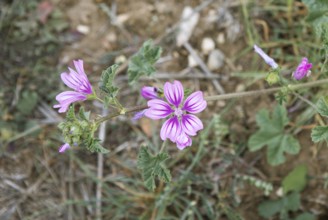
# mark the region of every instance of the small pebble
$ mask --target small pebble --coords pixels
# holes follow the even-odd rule
[[[207,54],[206,55],[208,54],[215,49],[215,42],[210,38],[207,37],[202,40],[202,44],[201,46],[203,54]]]
[[[210,70],[215,70],[221,68],[224,64],[225,55],[224,55],[220,50],[216,49],[212,51],[209,56],[208,59],[207,65]]]

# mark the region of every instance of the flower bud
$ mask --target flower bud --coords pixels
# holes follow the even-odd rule
[[[276,72],[271,72],[267,75],[266,80],[270,86],[271,85],[278,83],[280,80],[279,74]]]
[[[141,90],[141,94],[144,98],[148,100],[153,99],[159,98],[158,97],[158,89],[155,87],[150,87],[144,86]]]

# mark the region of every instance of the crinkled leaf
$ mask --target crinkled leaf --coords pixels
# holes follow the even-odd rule
[[[169,155],[166,153],[159,153],[158,155],[154,156],[150,154],[147,147],[142,146],[139,152],[137,165],[139,170],[141,170],[144,183],[144,184],[148,190],[154,191],[156,187],[155,180],[155,176],[157,176],[162,180],[165,182],[170,182],[171,180],[171,176],[170,172],[166,167],[164,163],[164,161],[168,159]]]
[[[114,64],[102,72],[100,87],[98,87],[108,95],[106,96],[112,97],[110,98],[115,98],[117,94],[119,89],[114,85],[114,79],[119,66],[118,64]]]
[[[274,110],[271,118],[267,110],[260,110],[256,116],[256,121],[260,128],[260,129],[249,138],[248,145],[250,151],[255,151],[259,150],[265,146],[268,146],[267,152],[267,156],[268,162],[272,165],[278,165],[285,162],[285,158],[284,153],[295,154],[299,153],[300,146],[298,141],[289,134],[285,134],[284,128],[289,122],[286,109],[282,106],[278,105]]]
[[[105,154],[111,152],[105,148],[100,144],[100,140],[99,139],[91,138],[92,139],[88,140],[87,148],[90,152],[94,153],[95,152]]]
[[[307,183],[306,174],[307,176],[307,167],[304,165],[300,165],[296,167],[283,179],[282,185],[284,193],[286,194],[290,191],[294,191],[299,192],[303,190]]]
[[[328,142],[328,126],[318,126],[314,128],[313,127],[311,134],[312,141],[315,142],[323,141],[324,140]]]
[[[328,101],[326,96],[325,98],[323,97],[321,98],[320,98],[317,104],[318,111],[320,114],[321,115],[327,117],[328,117]]]
[[[150,39],[143,44],[143,45],[137,53],[133,56],[129,62],[128,69],[128,80],[130,84],[132,84],[136,82],[141,76],[151,76],[154,72],[155,74],[155,69],[154,65],[160,57],[162,52],[162,51],[161,47],[153,45],[153,43]]]

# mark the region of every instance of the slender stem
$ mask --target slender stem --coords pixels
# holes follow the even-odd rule
[[[273,93],[279,91],[285,87],[275,87],[277,88],[272,88],[259,90],[242,92],[224,94],[205,97],[205,100],[209,101],[226,100],[226,99],[241,98],[249,96],[254,96]],[[101,123],[114,117],[116,117],[122,114],[131,113],[131,112],[140,111],[145,109],[149,106],[145,105],[141,105],[143,106],[137,106],[123,109],[126,111],[122,112],[116,112],[100,118],[96,121],[97,124]],[[318,86],[324,84],[328,84],[328,79],[322,79],[324,80],[320,80],[312,82],[305,83],[294,85],[289,85],[287,86],[289,90],[293,91],[298,89],[307,88]]]
[[[294,95],[301,100],[309,105],[317,111],[318,111],[318,109],[314,103],[313,103],[309,100],[303,97],[296,92],[293,92]]]
[[[167,141],[165,141],[167,140],[163,141],[161,148],[159,152],[160,153],[162,153],[164,150],[166,146]]]
[[[105,121],[118,116],[122,114],[121,112],[117,112],[110,114],[100,118],[94,123],[99,124]],[[124,114],[133,112],[138,111],[140,111],[145,109],[149,106],[145,105],[141,105],[143,106],[136,106],[128,108],[125,108]]]
[[[272,88],[259,90],[242,92],[235,93],[231,93],[206,97],[205,98],[207,101],[222,100],[230,99],[235,98],[240,98],[249,96],[253,96],[267,94],[273,93],[279,91],[285,87],[275,87],[277,88]],[[324,84],[328,84],[328,79],[325,79],[321,80],[317,80],[319,81],[305,83],[294,85],[289,85],[288,88],[293,91],[294,90],[305,88],[313,87]]]

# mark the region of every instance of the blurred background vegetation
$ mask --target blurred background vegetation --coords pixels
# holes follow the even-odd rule
[[[288,119],[287,130],[298,140],[301,149],[297,155],[286,155],[286,162],[278,166],[272,166],[267,162],[265,150],[250,152],[247,145],[249,137],[259,129],[255,119],[257,112],[265,107],[271,113],[277,104],[274,95],[269,95],[238,100],[210,102],[207,111],[199,116],[206,126],[189,149],[179,152],[173,144],[167,148],[171,156],[167,163],[173,179],[168,185],[160,181],[155,192],[150,192],[144,187],[141,175],[136,166],[136,158],[141,144],[146,143],[155,151],[160,148],[161,142],[158,134],[161,124],[144,119],[134,123],[127,117],[120,117],[108,122],[104,146],[112,152],[105,155],[99,166],[99,155],[81,151],[71,151],[60,155],[57,148],[63,143],[57,125],[64,117],[52,108],[57,94],[66,88],[60,80],[60,73],[67,70],[73,59],[84,59],[85,69],[94,87],[98,84],[102,70],[116,62],[126,62],[148,38],[153,38],[163,49],[163,56],[157,64],[158,71],[152,79],[141,78],[137,86],[128,86],[127,74],[123,68],[116,79],[120,89],[120,100],[126,107],[145,103],[138,95],[140,87],[144,85],[161,86],[165,81],[179,79],[191,90],[202,90],[207,95],[219,94],[212,82],[218,79],[226,92],[231,92],[260,89],[268,87],[264,80],[269,67],[252,51],[253,44],[258,44],[280,64],[284,75],[288,78],[303,57],[308,57],[313,66],[312,76],[306,81],[313,81],[326,77],[328,5],[325,0],[232,0],[191,0],[175,1],[139,0],[135,1],[121,0],[28,0],[1,0],[0,6],[0,219],[200,219],[244,219],[248,220],[265,219],[328,219],[327,166],[325,143],[313,144],[310,137],[310,129],[324,121],[315,111],[295,96],[288,96],[286,104]],[[186,48],[176,46],[175,37],[183,9],[189,5],[200,14],[200,18],[189,40],[190,44],[212,73],[213,77],[206,77],[197,62],[188,61],[189,52]],[[314,102],[327,93],[324,87],[299,91],[301,96]],[[102,114],[103,110],[95,103],[82,103],[93,115]],[[100,181],[96,176],[100,169],[104,173],[100,190],[102,195],[101,206],[96,201],[96,194]],[[209,38],[214,45],[209,52],[205,42]]]

